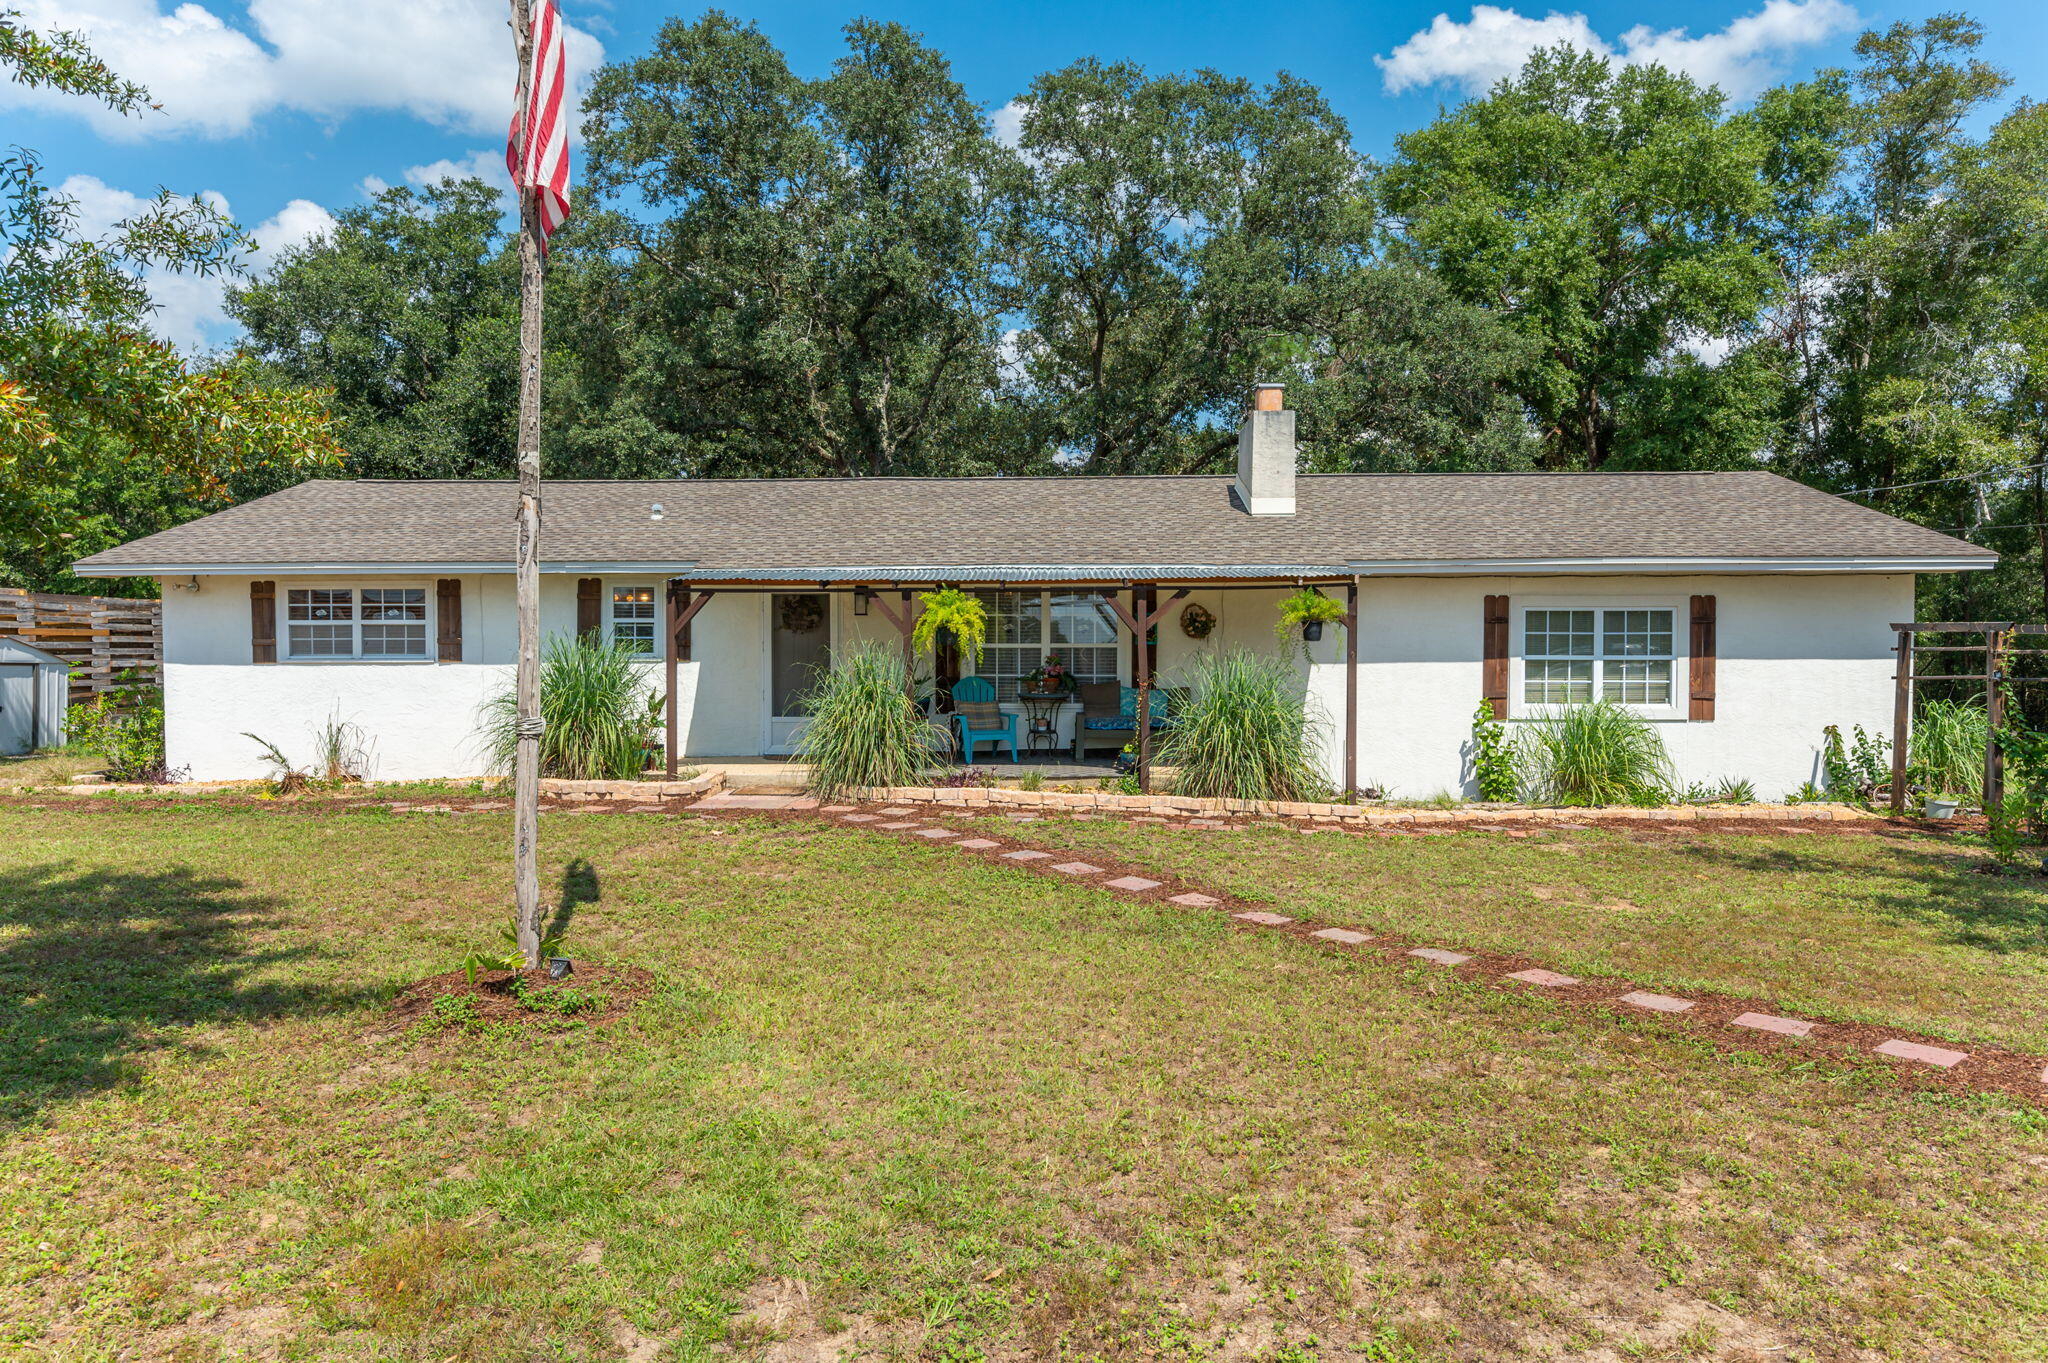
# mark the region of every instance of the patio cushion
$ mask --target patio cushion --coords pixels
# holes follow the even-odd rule
[[[1114,682],[1102,683],[1084,683],[1078,689],[1078,696],[1085,710],[1092,712],[1103,712],[1117,705],[1121,688]]]
[[[955,710],[971,728],[979,730],[1003,729],[1005,720],[996,701],[962,701],[955,699]]]
[[[1083,728],[1088,731],[1099,732],[1135,732],[1137,727],[1135,718],[1109,716],[1090,718],[1083,720]],[[1153,716],[1150,722],[1150,727],[1155,730],[1166,726],[1168,720],[1162,716]]]

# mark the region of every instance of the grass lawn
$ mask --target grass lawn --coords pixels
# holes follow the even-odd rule
[[[96,771],[105,765],[104,759],[64,749],[54,749],[19,755],[0,755],[0,789],[16,788],[26,786],[48,786],[68,783],[83,773]]]
[[[1049,846],[1161,864],[1197,881],[1299,916],[1425,938],[1437,945],[1529,953],[1568,973],[1623,976],[1647,986],[1760,997],[1803,1016],[1894,1025],[1935,1035],[2048,1054],[2048,878],[1985,876],[1985,850],[1926,837],[1833,833],[1695,836],[1591,830],[1527,841],[1477,831],[1424,837],[1304,833],[1272,823],[1225,834],[1141,825],[1104,818],[1029,824],[1030,836]],[[981,826],[1015,835],[1019,829],[997,817]]]
[[[1723,1054],[1682,1035],[1231,926],[1222,915],[1139,902],[844,826],[567,814],[544,820],[545,853],[575,956],[656,971],[657,993],[619,1024],[558,1030],[393,1032],[385,1009],[398,987],[495,940],[508,901],[506,817],[190,803],[156,810],[118,799],[0,807],[0,1340],[25,1357],[479,1359],[774,1357],[1064,1358],[1337,1360],[2041,1358],[2048,1341],[2048,1117],[2014,1100],[1905,1091],[1878,1069],[1837,1070],[1789,1052]],[[1402,840],[1046,823],[1008,832],[1103,846],[1231,888],[1322,901],[1369,922],[1521,947],[1679,981],[1756,971],[1749,989],[1911,1019],[1926,1029],[2040,1045],[2044,896],[1950,871],[1933,844],[1785,837],[1646,846],[1610,835],[1574,835],[1570,851],[1483,837]],[[1713,966],[1702,946],[1794,916],[1772,930],[1825,944]],[[1901,950],[1943,977],[1912,994],[1903,967],[1873,984],[1858,973]],[[1571,889],[1547,901],[1500,886]]]

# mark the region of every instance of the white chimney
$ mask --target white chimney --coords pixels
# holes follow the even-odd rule
[[[1256,384],[1253,404],[1240,426],[1235,492],[1242,506],[1253,516],[1290,516],[1296,513],[1295,482],[1296,461],[1295,412],[1284,407],[1282,384]]]

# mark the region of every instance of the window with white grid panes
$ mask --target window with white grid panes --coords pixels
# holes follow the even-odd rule
[[[656,652],[656,592],[653,585],[612,585],[609,595],[609,636],[615,644],[637,654],[652,655]]]
[[[299,659],[421,660],[427,658],[428,612],[425,587],[334,588],[312,587],[286,589],[286,657]]]
[[[1531,707],[1586,704],[1598,699],[1635,706],[1658,708],[1673,705],[1674,673],[1674,610],[1667,608],[1572,608],[1532,609],[1525,611],[1523,645],[1523,703]]]
[[[961,665],[995,684],[999,701],[1016,701],[1021,682],[1057,653],[1079,683],[1118,680],[1118,639],[1115,613],[1098,593],[979,591],[974,594],[988,614],[988,627],[983,657],[978,666],[963,657]]]

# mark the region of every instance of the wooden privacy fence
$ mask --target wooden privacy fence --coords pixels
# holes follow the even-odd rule
[[[2003,762],[1998,737],[2004,718],[2004,683],[2048,680],[2009,671],[2008,664],[2014,656],[2048,655],[2048,648],[2015,648],[2014,639],[2048,637],[2048,625],[1998,621],[1893,623],[1892,628],[1897,631],[1894,728],[1890,809],[1901,814],[1905,806],[1909,746],[1913,713],[1913,687],[1916,682],[1981,682],[1988,722],[1983,771],[1983,806],[1988,811],[1997,808],[2003,797]],[[1974,654],[1976,671],[1956,673],[1924,673],[1917,671],[1919,656],[1930,654]],[[1974,643],[1922,643],[1921,637],[1976,636]]]
[[[75,704],[112,689],[119,674],[135,669],[153,683],[161,679],[162,644],[161,601],[153,600],[41,593],[0,586],[0,636],[13,636],[71,665],[69,700]]]

